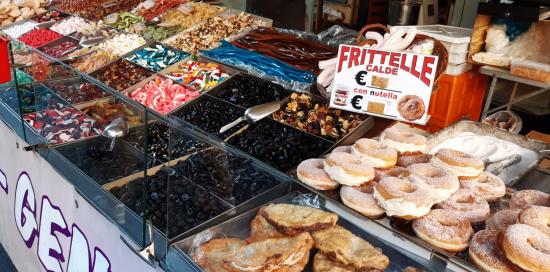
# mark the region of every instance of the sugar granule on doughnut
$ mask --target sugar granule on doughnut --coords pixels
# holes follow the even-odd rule
[[[492,230],[481,230],[472,237],[469,248],[469,255],[473,262],[484,271],[489,271],[510,272],[519,271],[517,266],[508,261],[499,243],[499,237],[500,231]]]
[[[516,224],[510,226],[503,232],[501,246],[508,260],[522,268],[529,271],[550,271],[550,237],[537,229],[528,225],[522,224]]]
[[[471,237],[473,233],[473,230],[468,220],[452,211],[439,209],[435,209],[430,211],[427,215],[413,221],[412,226],[413,230],[418,237],[427,242],[435,246],[451,252],[459,252],[467,248]]]
[[[359,158],[351,154],[340,152],[334,152],[326,156],[323,163],[325,172],[335,181],[343,185],[353,186],[357,186],[369,181],[373,180],[375,174],[372,166],[364,162]]]
[[[437,151],[434,155],[431,161],[432,164],[437,167],[443,168],[455,174],[459,177],[477,177],[483,172],[484,168],[484,164],[481,159],[453,149],[444,148]]]
[[[446,200],[438,204],[437,203],[437,207],[443,209],[452,210],[458,214],[463,216],[469,220],[473,224],[481,223],[486,220],[490,213],[490,207],[487,201],[468,190],[464,189],[460,189],[452,195]]]
[[[518,220],[519,223],[529,225],[541,231],[550,237],[550,229],[549,225],[550,221],[550,207],[540,206],[534,206],[534,205],[526,208],[519,213]]]
[[[297,168],[297,175],[300,180],[306,184],[318,190],[331,190],[337,188],[340,184],[330,178],[328,174],[324,171],[323,167],[323,159],[309,159],[300,163]]]
[[[351,145],[346,145],[344,146],[339,146],[334,148],[331,152],[332,153],[338,152],[342,152],[351,154]]]
[[[345,205],[366,216],[370,218],[378,218],[385,214],[385,210],[378,205],[373,195],[375,183],[372,182],[365,185],[353,187],[349,186],[343,186],[340,190],[340,196],[342,201]]]
[[[381,134],[380,138],[380,142],[384,144],[397,150],[400,154],[404,155],[408,155],[417,154],[424,152],[426,148],[427,139],[423,136],[415,133],[404,131],[394,127],[392,127],[387,129]]]
[[[501,231],[505,230],[509,226],[518,223],[518,217],[521,210],[517,209],[507,209],[503,210],[497,212],[492,215],[486,220],[486,224],[485,229],[488,230],[497,230]]]
[[[397,166],[406,167],[407,167],[414,164],[423,163],[428,163],[432,160],[432,156],[431,154],[419,153],[420,154],[406,155],[399,155],[396,164]]]
[[[523,209],[531,205],[545,206],[549,206],[550,202],[550,195],[546,193],[536,190],[524,190],[518,191],[513,193],[510,200],[510,208],[515,209]]]
[[[362,138],[357,140],[351,147],[351,154],[356,155],[367,163],[371,164],[375,168],[384,169],[395,166],[397,159],[397,151],[375,140],[371,139]]]
[[[385,209],[388,216],[393,216],[409,220],[423,216],[429,212],[433,204],[428,191],[417,186],[408,180],[389,176],[390,177],[383,177],[378,184],[374,187],[373,195],[379,206]]]
[[[504,196],[506,192],[506,188],[504,182],[498,177],[488,172],[482,172],[478,177],[469,179],[467,178],[460,180],[460,188],[467,189],[473,192],[477,195],[481,197],[490,202],[493,202],[498,200]]]
[[[391,167],[393,168],[385,169],[375,169],[375,177],[373,181],[378,182],[384,177],[393,176],[391,177],[396,177],[401,179],[405,179],[409,177],[410,173],[411,172],[407,169],[402,167]]]
[[[430,195],[435,204],[441,202],[447,199],[459,189],[459,182],[457,176],[443,169],[434,166],[428,163],[424,163],[422,164],[416,164],[412,165],[407,168],[411,174],[410,180],[417,185],[430,191]]]

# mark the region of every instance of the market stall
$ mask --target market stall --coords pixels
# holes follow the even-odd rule
[[[0,221],[0,241],[20,271],[335,271],[476,271],[499,257],[497,265],[534,271],[549,268],[547,227],[537,223],[549,204],[550,195],[540,191],[516,191],[543,158],[548,145],[477,121],[454,122],[442,117],[438,134],[421,133],[403,123],[410,123],[433,131],[429,118],[444,116],[433,106],[444,100],[433,91],[457,81],[444,73],[463,62],[451,60],[450,46],[465,40],[441,40],[416,27],[403,28],[371,25],[356,33],[338,25],[319,34],[272,28],[272,20],[221,6],[181,1],[123,1],[117,4],[92,1],[64,1],[58,5],[10,3],[2,8],[8,16],[2,20],[6,66],[0,87],[0,155],[0,214],[9,219]],[[519,233],[528,233],[542,244],[528,249],[543,257],[519,262],[515,256],[530,245],[512,239]],[[471,97],[481,109],[483,89]],[[499,255],[484,251],[489,246],[501,250]],[[499,232],[508,244],[500,246]]]

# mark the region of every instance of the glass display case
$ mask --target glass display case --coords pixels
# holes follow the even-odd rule
[[[81,43],[86,34],[53,35],[50,40],[35,43],[25,39],[20,43],[9,25],[0,31],[11,33],[12,81],[0,86],[0,117],[29,144],[23,149],[37,152],[71,183],[81,195],[125,234],[121,241],[130,247],[150,251],[143,255],[146,261],[172,271],[201,270],[195,265],[177,265],[183,263],[192,264],[185,245],[197,235],[212,228],[219,229],[256,212],[259,206],[275,201],[288,201],[299,194],[312,194],[309,189],[299,186],[291,174],[301,161],[322,156],[336,146],[349,144],[362,135],[372,126],[373,118],[329,109],[327,100],[314,95],[293,92],[277,84],[206,58],[193,56],[174,47],[119,30],[106,30],[108,39],[98,47],[87,48]],[[222,127],[243,116],[247,108],[271,101],[281,101],[280,110],[256,123],[243,122],[223,134],[219,132]],[[347,219],[340,223],[349,230],[401,258],[408,258],[362,227],[361,222]],[[116,47],[116,52],[109,52],[108,47],[121,37],[135,40],[136,44]],[[23,34],[52,26],[30,23],[31,27]],[[322,200],[322,209],[331,210],[330,200]],[[414,261],[406,259],[401,263],[425,266]]]

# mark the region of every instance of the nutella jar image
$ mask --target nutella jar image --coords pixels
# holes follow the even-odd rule
[[[347,104],[348,95],[348,91],[342,90],[336,90],[334,104],[340,106],[346,106]]]

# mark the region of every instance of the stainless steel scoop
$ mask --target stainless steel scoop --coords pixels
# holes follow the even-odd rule
[[[242,122],[243,121],[248,121],[254,123],[270,115],[276,111],[280,109],[280,101],[274,101],[263,104],[251,107],[246,110],[243,116],[228,124],[224,126],[220,129],[220,133],[223,133]]]
[[[103,132],[103,136],[113,139],[112,140],[108,151],[110,151],[114,150],[114,147],[116,142],[116,138],[121,137],[122,137],[127,134],[129,130],[127,121],[123,118],[119,117],[119,118],[114,119],[110,124],[106,126]]]

